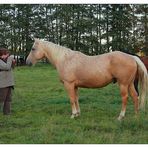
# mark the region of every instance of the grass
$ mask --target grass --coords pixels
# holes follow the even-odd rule
[[[81,117],[74,119],[70,119],[71,110],[69,100],[67,95],[62,84],[59,82],[58,75],[55,69],[48,64],[38,64],[34,67],[17,67],[14,71],[16,83],[15,89],[13,93],[12,112],[12,116],[4,116],[0,112],[0,144],[17,144],[15,143],[23,144],[89,144],[113,144],[111,143],[120,144],[124,143],[133,144],[135,143],[144,144],[148,143],[148,133],[147,135],[148,127],[148,107],[145,113],[141,112],[139,116],[135,118],[134,111],[134,106],[130,98],[128,102],[126,115],[125,119],[121,122],[117,121],[117,117],[121,109],[121,100],[118,87],[114,84],[111,84],[104,88],[98,89],[80,89],[79,91],[81,112]]]

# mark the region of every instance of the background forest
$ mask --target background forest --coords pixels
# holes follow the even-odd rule
[[[136,52],[137,48],[141,48],[148,54],[148,4],[90,4],[27,4],[0,4],[0,46],[4,46],[12,50],[13,54],[20,55],[27,55],[30,50],[33,43],[33,37],[36,37],[48,40],[60,45],[68,47],[73,50],[77,50],[90,55],[95,55],[101,53],[109,52],[111,50],[116,50],[125,51],[127,50],[132,53]]]

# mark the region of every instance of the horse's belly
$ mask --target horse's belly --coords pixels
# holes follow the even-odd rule
[[[92,79],[88,79],[84,80],[86,79],[80,80],[78,80],[76,84],[76,86],[80,87],[89,88],[98,88],[103,87],[107,85],[112,82],[112,79],[111,78],[103,79],[99,78],[101,79],[97,78],[97,79],[90,78]]]

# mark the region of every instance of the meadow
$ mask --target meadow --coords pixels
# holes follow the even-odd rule
[[[106,87],[98,89],[79,89],[79,99],[81,111],[81,117],[74,119],[70,119],[71,111],[70,102],[67,94],[63,86],[59,81],[58,75],[55,69],[51,65],[47,64],[38,64],[33,67],[21,66],[23,67],[16,67],[14,71],[15,81],[15,88],[13,92],[12,115],[8,116],[3,116],[2,111],[0,114],[0,144],[126,144],[148,144],[148,104],[145,112],[140,112],[138,117],[135,117],[134,111],[134,107],[131,98],[129,98],[127,108],[126,117],[120,123],[117,118],[121,109],[121,99],[119,91],[117,84],[111,84]]]

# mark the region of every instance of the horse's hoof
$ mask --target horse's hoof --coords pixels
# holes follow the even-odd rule
[[[77,114],[72,114],[71,117],[71,119],[81,116],[80,115],[79,113],[75,113]]]
[[[78,112],[76,115],[75,113],[75,117],[78,117],[79,116]]]
[[[119,117],[118,116],[117,120],[120,121],[123,119]]]
[[[71,117],[71,119],[74,119],[75,118],[75,114],[72,114]]]
[[[118,121],[122,121],[122,120],[124,117],[123,116],[119,116],[117,119]]]

